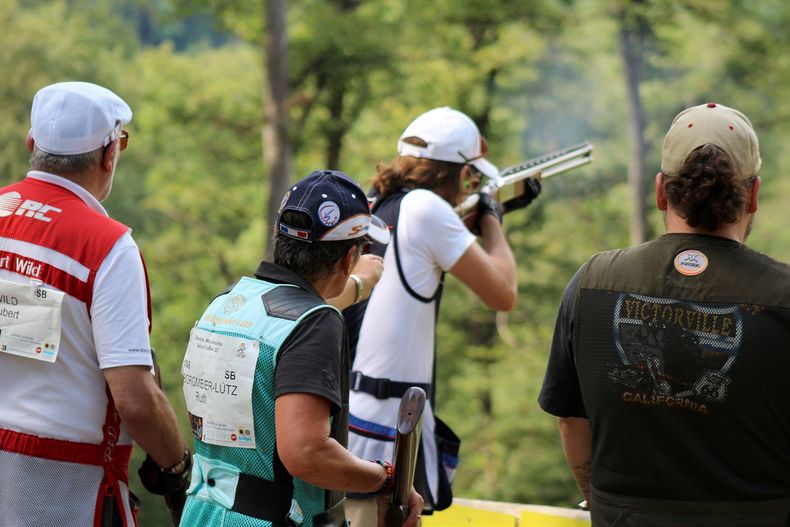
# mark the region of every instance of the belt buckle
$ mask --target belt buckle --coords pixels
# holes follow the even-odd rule
[[[361,384],[363,375],[361,371],[352,371],[351,388],[352,391],[360,391]]]

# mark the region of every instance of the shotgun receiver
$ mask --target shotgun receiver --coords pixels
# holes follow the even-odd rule
[[[543,179],[572,169],[591,162],[593,146],[588,141],[580,144],[526,161],[520,164],[503,169],[496,179],[491,179],[479,190],[491,195],[503,204],[521,195],[524,191],[524,180],[531,177],[536,177]],[[456,209],[462,217],[466,216],[476,208],[480,196],[476,193],[467,197]]]
[[[394,483],[391,503],[385,514],[385,527],[401,527],[408,515],[408,500],[413,483],[420,440],[422,424],[422,416],[426,398],[426,392],[418,387],[410,387],[405,393],[400,403],[397,422],[397,432],[393,457],[394,477]]]

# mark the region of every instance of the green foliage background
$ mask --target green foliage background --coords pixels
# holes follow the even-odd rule
[[[658,171],[661,139],[673,116],[684,107],[714,99],[749,114],[760,136],[763,157],[761,209],[749,244],[780,259],[790,259],[789,210],[785,205],[790,179],[782,175],[788,156],[781,146],[790,138],[790,103],[783,94],[790,77],[787,49],[790,6],[780,0],[722,1],[482,0],[371,0],[365,1],[291,0],[288,19],[295,149],[294,180],[328,163],[330,135],[342,131],[339,167],[366,186],[377,163],[392,159],[397,136],[413,117],[434,106],[449,105],[487,119],[483,124],[494,162],[504,166],[588,139],[596,145],[594,164],[545,182],[543,194],[533,206],[506,219],[505,227],[519,265],[519,305],[510,315],[494,315],[449,276],[439,326],[438,412],[464,440],[456,493],[463,497],[570,506],[579,498],[564,462],[554,420],[536,406],[560,294],[574,271],[591,253],[628,244],[630,197],[626,184],[627,163],[625,86],[617,44],[616,8],[646,17],[650,31],[641,93],[647,124],[645,134],[651,171]],[[187,431],[179,366],[190,328],[212,296],[240,275],[252,273],[263,251],[263,211],[268,186],[261,160],[262,69],[260,3],[227,0],[221,3],[153,0],[0,0],[0,184],[22,179],[28,166],[24,141],[32,96],[39,87],[61,80],[86,80],[110,86],[129,102],[135,113],[130,144],[117,171],[114,191],[105,204],[112,216],[132,226],[150,272],[155,315],[152,339],[160,357],[166,390]],[[141,526],[167,525],[160,499],[145,493],[133,477],[133,490],[144,497]],[[650,221],[655,233],[662,232],[661,215],[654,211]],[[343,102],[340,115],[330,110],[338,100]]]

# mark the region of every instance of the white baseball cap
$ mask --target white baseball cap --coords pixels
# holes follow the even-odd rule
[[[117,139],[123,125],[131,121],[133,113],[127,103],[110,90],[94,84],[85,82],[62,82],[47,86],[38,91],[34,97],[31,112],[31,128],[29,132],[39,150],[56,155],[74,155],[90,152],[108,144],[113,140]]]
[[[448,107],[440,107],[428,111],[417,117],[404,131],[398,141],[397,146],[400,155],[466,164],[471,164],[489,178],[497,178],[499,174],[497,167],[485,159],[487,147],[476,125],[468,116],[461,112]],[[404,142],[403,138],[416,137],[421,139],[428,145],[423,147]]]

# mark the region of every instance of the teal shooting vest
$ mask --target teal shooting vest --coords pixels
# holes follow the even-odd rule
[[[238,337],[259,342],[259,347],[251,395],[255,448],[244,448],[205,442],[199,438],[202,432],[202,417],[190,414],[193,432],[197,431],[195,442],[195,460],[187,502],[181,522],[182,526],[222,525],[226,527],[266,527],[282,525],[299,525],[311,527],[313,516],[323,512],[329,504],[327,491],[292,477],[281,463],[276,451],[274,377],[279,350],[288,337],[304,318],[319,309],[335,309],[301,288],[286,284],[276,284],[244,276],[227,294],[222,294],[213,300],[193,329],[192,340],[197,332],[204,337],[208,335]],[[185,398],[198,397],[196,386],[209,388],[218,393],[234,390],[232,382],[209,385],[188,375],[196,367],[185,359]],[[246,437],[242,428],[232,439],[240,442]],[[333,426],[333,436],[344,444],[342,437],[335,437],[337,427]]]

